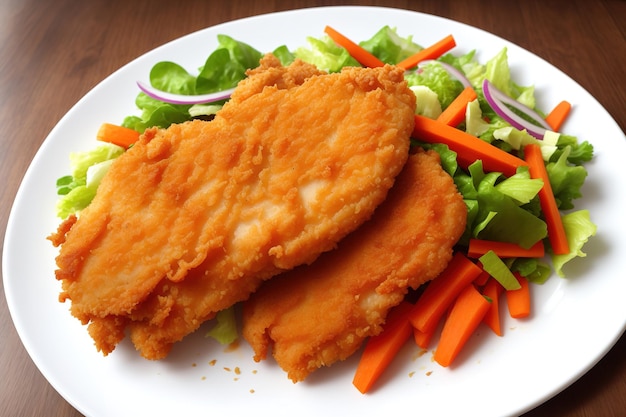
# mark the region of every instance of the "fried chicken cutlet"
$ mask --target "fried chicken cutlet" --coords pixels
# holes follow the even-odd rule
[[[346,359],[358,349],[366,337],[380,333],[388,311],[402,301],[409,288],[415,288],[437,276],[446,266],[452,257],[452,249],[464,230],[467,216],[466,206],[451,177],[442,170],[438,156],[434,151],[412,154],[384,203],[378,208],[371,219],[339,243],[337,250],[323,254],[312,265],[298,267],[267,282],[243,304],[243,335],[253,348],[255,361],[265,360],[270,350],[278,364],[293,382],[301,381],[318,368]]]
[[[131,339],[144,357],[157,360],[166,356],[172,344],[192,332],[218,311],[246,298],[264,279],[304,263],[309,263],[367,220],[384,198],[407,159],[416,99],[405,83],[402,70],[389,66],[376,69],[351,68],[337,74],[323,74],[311,65],[298,61],[285,68],[271,54],[237,87],[232,98],[211,122],[193,121],[160,129],[149,129],[133,147],[115,161],[99,187],[96,197],[58,242],[63,242],[58,256],[56,276],[62,283],[61,300],[71,300],[71,313],[87,325],[98,349],[108,355],[124,336],[126,325],[131,327]]]

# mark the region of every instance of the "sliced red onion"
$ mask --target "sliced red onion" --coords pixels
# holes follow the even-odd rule
[[[539,114],[533,110],[505,94],[486,79],[483,81],[483,91],[485,99],[497,114],[517,129],[522,130],[526,130],[529,134],[538,139],[543,139],[545,132],[552,129]],[[540,126],[524,119],[507,107],[506,104],[512,106],[536,121]]]
[[[439,61],[435,60],[425,60],[418,63],[418,68],[431,63],[435,62],[442,66],[450,75],[456,79],[461,82],[464,87],[471,87],[471,83],[463,73],[453,66],[444,62]]]
[[[233,92],[234,88],[212,93],[200,95],[183,95],[171,93],[156,89],[144,83],[137,81],[137,85],[139,86],[140,90],[150,97],[163,102],[173,104],[185,105],[204,104],[224,100],[229,98]]]

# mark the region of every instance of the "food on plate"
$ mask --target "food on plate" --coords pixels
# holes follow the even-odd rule
[[[366,338],[381,333],[388,311],[403,301],[410,287],[414,289],[434,278],[445,268],[452,257],[453,247],[465,229],[467,208],[451,177],[441,168],[439,155],[433,151],[419,151],[411,156],[385,201],[370,220],[340,242],[336,250],[323,254],[311,265],[298,267],[265,283],[243,306],[243,335],[253,348],[256,361],[264,360],[270,351],[277,362],[294,382],[302,381],[312,372],[323,366],[328,366],[353,354]]]
[[[351,67],[330,75],[298,60],[284,68],[276,58],[268,54],[235,90],[231,99],[210,122],[197,120],[173,125],[166,129],[148,128],[136,144],[113,162],[90,205],[64,222],[50,239],[60,247],[56,275],[62,282],[61,301],[71,300],[71,313],[88,327],[98,349],[108,355],[130,329],[130,338],[144,357],[157,360],[166,356],[173,345],[221,310],[247,298],[263,280],[301,264],[310,263],[369,218],[384,198],[407,159],[415,109],[415,96],[405,83],[403,70],[390,66],[372,69]]]
[[[541,284],[554,272],[564,277],[563,264],[585,255],[581,248],[597,231],[587,210],[572,210],[588,172],[582,166],[593,158],[593,145],[559,131],[572,106],[564,100],[546,114],[536,107],[534,85],[522,86],[512,79],[505,47],[483,65],[473,49],[461,56],[447,52],[457,44],[452,34],[425,48],[386,25],[371,38],[357,44],[328,26],[325,38],[307,38],[309,46],[290,49],[284,44],[267,55],[226,35],[218,35],[218,46],[194,76],[172,61],[157,62],[150,71],[150,84],[137,81],[140,91],[135,101],[141,115],[129,115],[118,127],[99,130],[98,141],[105,142],[92,151],[70,153],[72,174],[57,179],[57,215],[65,220],[50,238],[61,250],[57,275],[63,282],[62,300],[72,300],[72,311],[88,328],[99,350],[108,355],[127,334],[145,358],[164,358],[176,342],[215,315],[216,325],[205,335],[227,345],[238,337],[233,304],[263,286],[245,306],[245,332],[259,361],[271,351],[292,380],[300,381],[316,369],[347,357],[367,338],[352,384],[363,393],[368,392],[413,331],[416,344],[426,350],[441,321],[444,327],[433,359],[448,367],[478,325],[484,321],[498,333],[497,296],[520,286],[518,278]],[[393,203],[408,204],[403,198],[390,196],[371,221],[366,221],[385,196],[408,157],[407,171],[421,157],[440,180],[442,167],[448,181],[462,196],[465,216],[457,213],[458,203],[438,206],[449,217],[435,222],[442,242],[431,252],[417,248],[417,258],[398,260],[407,254],[411,233],[427,229],[421,216],[407,214],[430,204],[419,205],[380,219]],[[371,252],[375,268],[366,267],[361,287],[358,266]],[[384,243],[374,227],[401,228]],[[408,289],[430,280],[424,287],[404,298]],[[493,296],[487,313],[481,292]],[[342,284],[324,288],[324,283],[341,279]],[[92,209],[90,205],[104,177],[104,182]],[[556,229],[560,237],[561,247],[554,246]],[[406,188],[417,189],[426,185],[421,181]],[[328,312],[329,321],[314,321]],[[397,182],[392,195],[404,186]],[[414,264],[423,257],[427,266]],[[188,122],[198,118],[215,122]],[[368,101],[376,93],[382,100]],[[382,253],[394,254],[385,261]]]

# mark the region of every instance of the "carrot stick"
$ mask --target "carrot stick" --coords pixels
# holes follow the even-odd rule
[[[432,281],[428,285],[409,313],[409,320],[413,326],[422,332],[430,332],[436,326],[448,307],[453,303],[458,294],[478,276],[483,270],[479,267],[460,252],[457,252],[452,259],[444,271]]]
[[[140,134],[136,131],[132,129],[117,125],[108,123],[103,123],[99,129],[96,136],[98,140],[114,144],[126,148],[128,148],[138,140]]]
[[[364,350],[357,367],[353,380],[353,385],[363,394],[367,393],[411,335],[412,328],[408,320],[408,313],[411,309],[413,305],[406,301],[404,301],[391,311],[384,326],[383,332],[368,339]]]
[[[570,253],[569,245],[558,207],[556,202],[545,166],[539,145],[535,144],[528,144],[524,148],[525,159],[529,166],[529,172],[532,178],[542,179],[544,183],[538,194],[540,203],[547,226],[548,234],[548,238],[554,254],[560,255]]]
[[[521,286],[518,290],[507,290],[505,293],[510,316],[514,318],[524,318],[529,316],[531,308],[530,286],[528,280],[516,272],[514,274]]]
[[[441,143],[445,144],[453,151],[457,153],[457,160],[462,167],[466,168],[477,160],[482,160],[483,168],[489,172],[500,172],[507,176],[511,176],[515,174],[518,167],[523,166],[528,166],[527,162],[494,146],[489,143],[458,129],[420,115],[415,115],[415,123],[413,133],[413,138],[430,143]]]
[[[486,271],[482,270],[480,274],[475,278],[473,282],[476,286],[480,287],[485,285],[489,279],[490,277],[489,273]]]
[[[395,65],[407,70],[417,65],[422,61],[430,59],[435,59],[439,57],[449,50],[456,46],[455,38],[451,35],[449,35],[430,46],[425,48]]]
[[[492,301],[489,308],[483,319],[485,323],[496,335],[501,336],[503,334],[501,329],[499,308],[500,302],[500,296],[504,289],[499,282],[494,279],[490,279],[485,286],[482,293]]]
[[[487,240],[474,238],[469,238],[468,257],[473,258],[478,258],[486,253],[490,250],[492,250],[501,258],[514,258],[518,257],[523,258],[539,258],[544,256],[545,252],[544,244],[542,240],[539,241],[529,249],[525,249],[514,243]]]
[[[439,122],[455,127],[459,125],[464,120],[466,112],[467,104],[477,98],[477,95],[475,91],[472,87],[468,86],[453,100],[439,116],[436,120]]]
[[[347,50],[349,54],[365,67],[377,67],[384,66],[384,63],[368,51],[363,48],[329,26],[325,26],[324,32],[336,43]]]
[[[431,340],[437,328],[435,325],[432,329],[427,332],[423,332],[417,329],[418,328],[413,328],[414,342],[415,340],[416,345],[424,349],[428,348]]]
[[[458,297],[453,306],[449,315],[444,324],[439,342],[434,354],[434,360],[444,367],[449,366],[453,361],[466,343],[471,335],[482,321],[490,306],[490,302],[481,294],[477,290],[472,284],[466,286]]]
[[[553,130],[558,132],[562,124],[568,116],[571,110],[571,104],[567,101],[563,100],[555,106],[551,112],[546,116],[545,120],[548,124]]]

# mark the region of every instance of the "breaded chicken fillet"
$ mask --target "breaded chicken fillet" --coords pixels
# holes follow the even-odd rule
[[[437,276],[446,267],[452,256],[452,249],[464,230],[467,216],[466,206],[451,177],[442,170],[436,152],[419,152],[411,156],[384,203],[376,211],[372,219],[341,241],[337,249],[322,255],[312,265],[298,267],[267,282],[243,304],[243,335],[253,348],[256,362],[265,359],[270,351],[277,362],[294,382],[302,381],[314,370],[347,358],[359,348],[365,338],[378,334],[381,330],[389,310],[401,302],[410,288],[414,289]]]
[[[57,260],[56,277],[62,281],[61,300],[71,300],[71,313],[87,325],[98,349],[107,355],[124,336],[126,326],[131,326],[131,338],[144,357],[156,360],[167,355],[172,344],[192,332],[218,311],[246,298],[264,279],[304,263],[310,263],[367,220],[384,198],[407,159],[416,99],[405,83],[402,70],[389,66],[376,69],[352,68],[337,74],[322,74],[314,67],[299,61],[283,68],[275,57],[269,56],[238,86],[231,99],[211,122],[193,121],[161,129],[148,129],[136,144],[116,160],[102,182],[95,198],[66,233],[56,241],[63,241]]]

